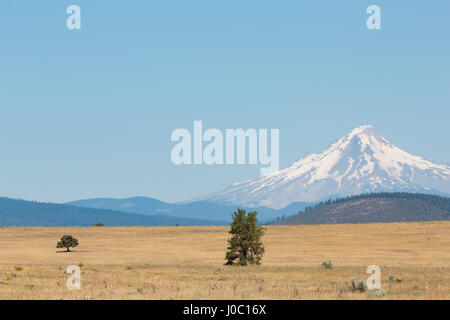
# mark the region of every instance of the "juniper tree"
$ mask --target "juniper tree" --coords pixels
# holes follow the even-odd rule
[[[65,235],[61,237],[60,241],[57,242],[57,248],[66,248],[66,252],[70,252],[70,248],[73,248],[79,245],[78,240],[71,235]]]
[[[245,210],[239,209],[233,213],[232,221],[230,225],[230,231],[231,237],[228,241],[228,245],[226,255],[226,265],[239,265],[243,266],[248,264],[253,265],[257,265],[261,264],[261,260],[265,250],[262,241],[262,237],[265,232],[265,228],[258,224],[257,216],[257,212],[249,212],[247,215]]]

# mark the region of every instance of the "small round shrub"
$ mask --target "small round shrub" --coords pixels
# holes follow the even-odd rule
[[[392,287],[392,285],[395,280],[395,276],[394,274],[390,274],[389,277],[388,283],[390,287],[391,285]]]
[[[375,297],[380,298],[380,297],[384,297],[386,295],[386,291],[381,289],[377,289],[375,292]]]
[[[365,292],[367,289],[367,285],[366,281],[362,280],[359,280],[356,285],[356,289],[360,291],[361,292]]]
[[[329,260],[322,262],[321,267],[325,269],[333,269],[333,265],[331,261]]]
[[[103,223],[99,222],[96,223],[91,226],[96,227],[102,227],[105,225]]]

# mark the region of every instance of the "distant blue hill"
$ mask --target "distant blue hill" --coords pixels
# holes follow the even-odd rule
[[[206,201],[202,201],[180,204],[173,204],[164,202],[153,198],[143,197],[133,197],[124,199],[104,198],[98,198],[81,200],[65,203],[69,205],[90,208],[116,210],[149,215],[162,214],[169,216],[173,216],[194,219],[200,219],[216,221],[231,221],[232,213],[239,207],[243,209],[257,211],[259,221],[264,222],[272,221],[279,217],[293,215],[311,205],[311,203],[299,202],[294,203],[280,210],[264,207],[256,207],[252,208],[233,205],[222,204]]]
[[[217,220],[214,221],[202,219],[194,219],[163,214],[159,214],[147,215],[127,212],[116,210],[89,208],[64,204],[45,203],[35,202],[5,198],[0,198],[0,226],[90,226],[98,222],[100,222],[107,226],[154,226],[165,225],[169,226],[180,225],[192,226],[195,225],[224,225],[228,222]]]

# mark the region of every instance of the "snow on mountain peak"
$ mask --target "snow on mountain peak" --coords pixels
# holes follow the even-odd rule
[[[364,125],[359,127],[358,127],[353,130],[349,135],[351,136],[363,134],[370,134],[377,133],[371,125]]]
[[[259,178],[234,184],[222,191],[213,194],[201,199],[250,206],[266,206],[279,209],[295,202],[311,202],[326,199],[332,197],[345,196],[369,192],[394,191],[417,192],[430,192],[450,194],[450,166],[440,165],[408,153],[394,146],[377,132],[370,124],[356,128],[348,134],[340,139],[323,152],[318,154],[311,154],[297,161],[287,168]]]

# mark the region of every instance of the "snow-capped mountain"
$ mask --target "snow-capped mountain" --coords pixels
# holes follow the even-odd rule
[[[394,146],[370,126],[360,126],[336,142],[323,152],[319,154],[311,154],[297,161],[287,168],[259,178],[233,184],[224,190],[202,198],[203,200],[249,206],[265,206],[277,209],[282,208],[294,202],[312,202],[332,198],[371,192],[393,191],[450,194],[450,166],[438,164],[410,154]]]

